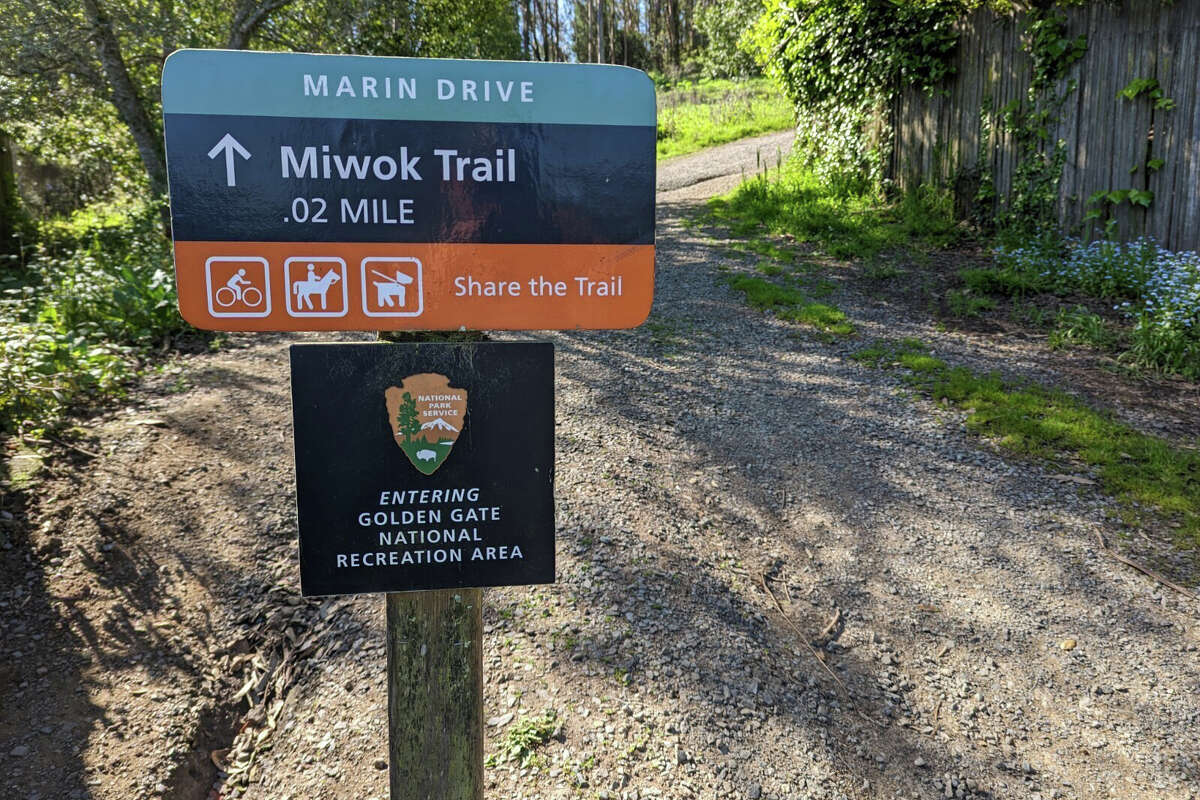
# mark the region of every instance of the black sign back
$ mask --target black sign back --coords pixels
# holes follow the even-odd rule
[[[542,343],[402,344],[292,345],[292,386],[302,591],[304,596],[544,583],[554,581],[553,436],[553,347]]]

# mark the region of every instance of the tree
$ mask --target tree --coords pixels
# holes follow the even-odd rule
[[[111,103],[130,135],[144,169],[150,191],[156,198],[166,194],[167,186],[159,100],[161,68],[166,56],[179,46],[245,47],[270,15],[293,0],[237,0],[231,12],[219,3],[189,3],[187,9],[177,9],[173,0],[159,0],[146,4],[128,0],[67,0],[58,4],[39,0],[0,0],[0,11],[7,23],[0,33],[0,77],[9,79],[0,86],[17,89],[40,98],[53,99],[64,86],[86,91]]]
[[[269,17],[258,31],[255,41],[273,48],[307,52],[324,52],[392,56],[457,58],[518,59],[522,57],[522,43],[516,0],[395,0],[385,3],[368,0],[296,0]]]
[[[16,238],[21,226],[22,214],[16,190],[12,152],[8,137],[4,132],[0,130],[0,256],[18,253],[19,245]]]
[[[707,73],[713,77],[747,77],[759,74],[760,70],[748,48],[740,44],[749,24],[763,11],[762,0],[723,0],[718,2],[710,2],[696,11],[695,16],[696,27],[705,39],[701,60]]]
[[[415,401],[410,392],[404,392],[397,413],[397,428],[399,433],[405,436],[405,443],[411,443],[415,435],[421,431],[421,426],[418,417]]]

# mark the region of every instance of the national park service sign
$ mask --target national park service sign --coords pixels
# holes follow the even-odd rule
[[[386,406],[390,427],[396,444],[405,454],[416,469],[426,475],[430,475],[438,469],[446,459],[458,438],[466,421],[467,405],[466,390],[450,387],[448,377],[434,373],[422,373],[405,378],[400,387],[392,386],[385,391]]]
[[[546,583],[554,581],[554,449],[553,347],[546,343],[295,344],[290,348],[302,594],[306,596]]]

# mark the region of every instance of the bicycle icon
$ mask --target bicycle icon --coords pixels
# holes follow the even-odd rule
[[[265,317],[270,315],[270,279],[268,262],[265,258],[224,256],[208,258],[205,266],[208,289],[209,311],[213,317]]]
[[[251,308],[255,308],[263,302],[262,292],[253,286],[242,287],[238,282],[217,289],[214,299],[217,305],[223,307],[231,307],[235,302],[240,302]],[[238,270],[231,282],[241,277],[244,282],[245,268]]]

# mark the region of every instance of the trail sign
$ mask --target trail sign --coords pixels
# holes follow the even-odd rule
[[[653,294],[656,111],[652,82],[639,70],[607,65],[440,60],[182,49],[168,58],[163,73],[163,107],[179,302],[183,317],[199,328],[224,330],[511,329],[618,328],[637,326],[648,316]]]
[[[339,344],[294,345],[291,349],[293,405],[302,594],[315,595],[543,583],[554,581],[553,438],[553,346],[547,343]]]

